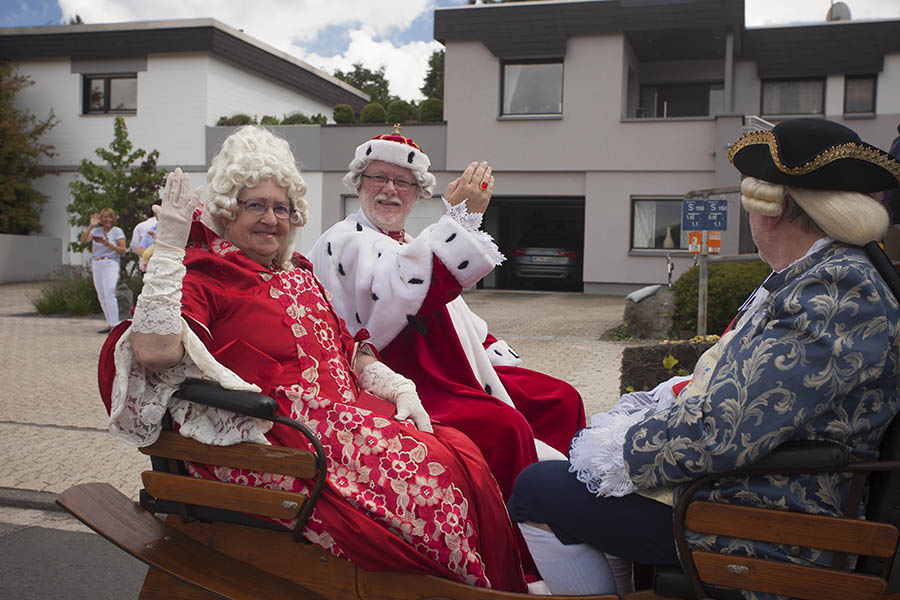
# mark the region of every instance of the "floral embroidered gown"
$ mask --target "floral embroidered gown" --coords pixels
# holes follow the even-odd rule
[[[334,312],[308,262],[295,253],[293,270],[269,272],[196,221],[186,250],[182,308],[184,318],[217,361],[277,400],[280,412],[309,426],[323,443],[329,461],[327,484],[307,526],[306,537],[339,557],[347,558],[365,569],[434,574],[474,585],[512,591],[524,591],[525,585],[511,525],[498,488],[477,447],[460,432],[436,423],[434,435],[417,431],[411,423],[393,420],[394,406],[359,389],[349,363],[355,342]],[[207,465],[189,465],[189,470],[196,476],[306,494],[307,483],[289,477]],[[309,443],[294,429],[275,424],[265,437],[274,445],[307,448]]]

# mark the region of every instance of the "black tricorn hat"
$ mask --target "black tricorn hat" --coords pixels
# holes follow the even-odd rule
[[[824,119],[801,118],[783,121],[769,131],[756,131],[743,135],[729,149],[729,159],[742,174],[773,183],[812,189],[857,191],[867,193],[886,190],[900,186],[900,162],[883,150],[863,142],[855,132],[844,125]]]

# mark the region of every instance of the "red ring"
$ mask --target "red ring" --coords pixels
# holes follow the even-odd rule
[[[488,185],[488,184],[486,181],[482,181],[480,185],[481,189],[483,190],[487,189]]]

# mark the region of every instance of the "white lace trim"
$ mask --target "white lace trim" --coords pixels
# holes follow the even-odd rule
[[[257,386],[244,381],[234,373],[216,361],[183,319],[178,319],[186,355],[181,363],[159,374],[143,368],[134,358],[130,341],[131,329],[126,330],[117,344],[114,355],[116,374],[113,385],[111,411],[108,426],[114,436],[128,444],[141,447],[154,443],[160,434],[162,419],[167,409],[179,426],[181,435],[212,445],[231,445],[245,441],[268,444],[264,434],[272,428],[270,422],[240,415],[232,412],[197,404],[173,396],[185,378],[192,377],[215,381],[227,389],[261,391]]]
[[[502,264],[507,258],[500,252],[492,237],[487,233],[480,229],[483,218],[483,213],[470,213],[467,209],[467,199],[454,206],[452,206],[442,195],[441,199],[445,208],[446,214],[459,224],[471,234],[481,248],[488,256],[495,266]]]
[[[590,427],[580,431],[572,441],[569,456],[569,471],[576,474],[577,479],[586,485],[589,491],[598,496],[623,496],[633,492],[635,488],[629,476],[624,461],[623,451],[626,433],[631,426],[643,420],[644,412],[640,411],[632,414],[620,413],[600,413],[592,417]]]
[[[173,247],[167,244],[158,244],[148,264],[144,279],[143,287],[136,304],[131,329],[136,332],[161,335],[182,333],[181,307],[182,283],[186,270],[183,264],[184,250]]]

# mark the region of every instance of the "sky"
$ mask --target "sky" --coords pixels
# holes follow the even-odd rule
[[[337,69],[348,71],[357,61],[373,71],[384,65],[391,93],[407,100],[419,100],[430,54],[443,48],[433,37],[433,12],[436,7],[466,5],[465,0],[98,0],[0,0],[0,27],[20,27],[64,24],[77,13],[88,24],[118,22],[212,17],[331,74]],[[822,22],[833,0],[745,0],[745,23],[749,27]],[[900,18],[900,0],[844,0],[854,20]]]

